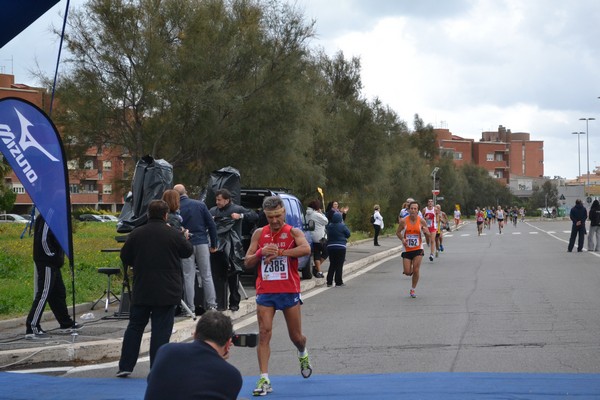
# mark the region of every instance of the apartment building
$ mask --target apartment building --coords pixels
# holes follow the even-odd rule
[[[544,172],[544,162],[543,141],[531,140],[529,133],[521,132],[513,132],[500,125],[497,131],[484,131],[479,142],[472,139],[467,139],[454,135],[447,129],[434,129],[440,154],[451,154],[456,164],[473,163],[486,169],[490,175],[494,177],[504,184],[510,186],[512,191],[517,195],[526,195],[531,193],[533,185],[537,180],[542,180]]]
[[[67,166],[69,174],[69,185],[71,202],[73,209],[82,208],[90,208],[115,212],[121,211],[124,201],[124,195],[128,190],[131,177],[127,173],[132,170],[132,159],[127,152],[120,148],[100,148],[94,147],[88,149],[85,154],[77,160],[73,159],[67,162]],[[47,112],[49,108],[50,97],[44,88],[31,87],[23,84],[15,84],[13,75],[0,74],[0,98],[13,97],[27,100]],[[28,213],[33,203],[15,174],[11,172],[8,176],[4,177],[4,182],[18,195],[12,212],[20,214]]]

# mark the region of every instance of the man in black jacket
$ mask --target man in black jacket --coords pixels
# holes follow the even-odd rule
[[[26,339],[46,339],[49,335],[40,327],[40,321],[47,302],[59,323],[61,331],[67,331],[71,329],[77,329],[81,326],[74,322],[68,312],[66,302],[66,291],[61,272],[61,268],[64,263],[64,252],[42,215],[38,215],[35,220],[33,248],[33,257],[37,273],[37,288],[34,300],[26,321]]]
[[[571,234],[568,246],[568,252],[572,252],[574,245],[576,236],[578,235],[578,242],[577,251],[581,253],[583,248],[584,242],[584,235],[586,234],[585,223],[587,216],[587,211],[583,205],[581,200],[577,198],[575,206],[571,209],[570,214],[570,219],[573,221]]]
[[[216,191],[215,196],[216,206],[211,208],[210,212],[214,219],[217,226],[217,231],[219,239],[219,250],[211,255],[211,263],[221,270],[219,272],[222,276],[226,275],[229,291],[229,309],[233,311],[239,310],[239,304],[241,300],[241,296],[239,292],[239,273],[243,271],[244,257],[245,256],[242,241],[242,222],[248,226],[254,226],[258,220],[258,216],[256,212],[239,205],[232,203],[231,194],[228,189],[223,188]],[[214,273],[212,277],[216,277]]]
[[[183,293],[183,286],[180,259],[190,257],[193,251],[193,245],[188,241],[187,232],[181,233],[169,226],[166,221],[169,210],[167,203],[162,200],[153,200],[148,207],[148,223],[135,229],[129,235],[119,255],[124,265],[133,267],[133,284],[129,323],[124,335],[117,377],[126,377],[131,374],[136,364],[145,327],[151,317],[150,362],[151,367],[158,348],[169,341],[174,323],[175,306],[180,304]]]
[[[202,315],[197,324],[194,336],[194,341],[190,343],[169,343],[159,349],[154,366],[147,379],[148,383],[144,400],[183,399],[194,399],[203,400],[214,399],[233,400],[237,399],[243,383],[241,373],[232,365],[226,361],[229,357],[232,344],[233,326],[229,317],[217,311],[209,311]]]

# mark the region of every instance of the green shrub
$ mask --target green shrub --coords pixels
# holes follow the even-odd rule
[[[33,238],[26,234],[21,240],[20,236],[23,231],[23,226],[16,224],[3,224],[0,228],[0,320],[25,315],[29,310],[33,296],[33,278],[34,264],[32,258],[32,246]],[[100,249],[119,247],[114,238],[117,234],[114,224],[90,223],[82,223],[76,222],[74,226],[73,241],[73,256],[75,276],[75,285],[76,303],[93,301],[100,297],[106,285],[106,276],[97,272],[97,268],[104,267],[121,266],[118,253],[102,253]],[[67,291],[67,304],[71,305],[72,291],[70,267],[69,261],[66,257],[62,272],[63,278]],[[120,289],[120,285],[115,285],[116,293]]]

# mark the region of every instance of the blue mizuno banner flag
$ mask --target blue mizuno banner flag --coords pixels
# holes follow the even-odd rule
[[[63,146],[61,139],[55,126],[45,113],[34,105],[21,99],[13,98],[0,99],[0,151],[8,162],[39,211],[44,218],[68,257],[72,260],[72,244],[70,199],[68,189],[68,177]]]

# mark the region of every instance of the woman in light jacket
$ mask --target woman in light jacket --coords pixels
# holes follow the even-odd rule
[[[311,233],[313,243],[312,250],[314,262],[313,275],[317,278],[324,278],[323,274],[321,270],[321,265],[328,257],[325,228],[328,223],[328,219],[322,211],[320,200],[314,200],[307,206],[306,217],[308,221],[313,220],[316,228]]]
[[[373,216],[374,220],[373,224],[374,230],[374,246],[380,246],[378,242],[378,237],[381,230],[383,230],[384,226],[383,218],[381,214],[380,213],[380,207],[378,204],[374,205],[374,212]]]

